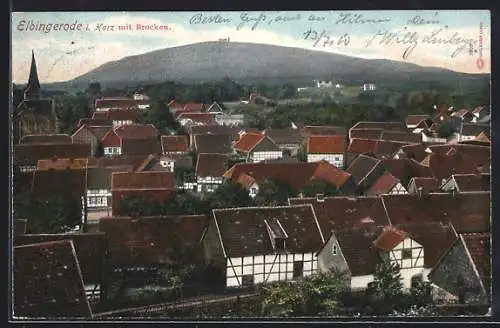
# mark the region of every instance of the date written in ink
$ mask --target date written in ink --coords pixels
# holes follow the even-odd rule
[[[338,37],[333,37],[328,34],[324,29],[320,32],[310,29],[303,33],[304,40],[314,41],[313,47],[321,47],[344,46],[348,46],[350,43],[350,37],[348,33],[344,33],[344,34]]]

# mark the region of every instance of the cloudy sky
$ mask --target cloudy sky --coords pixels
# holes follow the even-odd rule
[[[107,62],[155,50],[206,41],[214,41],[224,37],[236,42],[262,43],[324,51],[366,58],[382,58],[409,62],[424,66],[435,66],[468,73],[490,73],[490,11],[467,10],[455,11],[362,11],[244,12],[103,12],[12,13],[12,78],[14,83],[25,83],[28,77],[32,49],[35,53],[41,83],[70,80]],[[83,23],[81,30],[54,30],[54,24],[66,24],[67,29]],[[137,24],[144,26],[169,26],[163,30],[137,30]],[[200,18],[208,19],[218,15],[218,20],[202,23]],[[119,30],[120,26],[129,25],[132,30]],[[320,40],[314,39],[314,33],[305,34],[309,31],[315,31]],[[113,30],[104,30],[102,26],[114,26]]]

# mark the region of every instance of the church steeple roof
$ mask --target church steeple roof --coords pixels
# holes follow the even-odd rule
[[[39,97],[40,87],[35,58],[33,49],[32,51],[32,58],[30,72],[29,78],[27,86],[25,90],[25,98],[31,98],[35,97],[35,98]]]

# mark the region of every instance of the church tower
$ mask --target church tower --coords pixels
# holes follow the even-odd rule
[[[30,72],[28,83],[26,88],[24,92],[24,99],[27,100],[35,100],[40,99],[40,85],[38,77],[37,68],[33,49],[32,52],[32,56]]]

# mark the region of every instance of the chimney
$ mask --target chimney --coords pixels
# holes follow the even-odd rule
[[[420,200],[422,197],[423,191],[423,187],[421,186],[417,188],[417,195]]]
[[[317,202],[324,202],[324,194],[322,193],[318,193],[317,192],[316,197]]]

